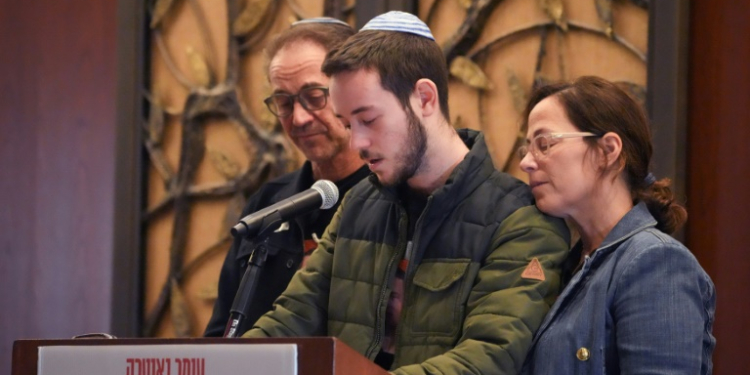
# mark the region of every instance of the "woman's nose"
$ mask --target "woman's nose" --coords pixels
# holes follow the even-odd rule
[[[536,160],[534,158],[531,152],[529,152],[525,155],[524,155],[520,162],[520,167],[524,172],[529,173],[532,171],[536,170],[537,166]]]

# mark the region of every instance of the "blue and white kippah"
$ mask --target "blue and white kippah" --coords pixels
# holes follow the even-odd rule
[[[337,24],[349,27],[352,27],[345,22],[335,18],[327,17],[315,17],[313,18],[309,18],[296,21],[292,23],[292,27],[299,25],[308,24]]]
[[[424,22],[414,15],[409,13],[398,11],[390,11],[372,19],[359,31],[373,30],[402,32],[409,33],[424,37],[434,41],[435,39],[429,28]]]

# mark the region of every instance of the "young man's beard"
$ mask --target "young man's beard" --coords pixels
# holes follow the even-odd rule
[[[423,170],[425,166],[424,159],[427,147],[427,141],[425,129],[410,107],[406,111],[408,123],[408,137],[402,154],[397,157],[398,163],[392,181],[379,181],[386,186],[394,186],[406,181]]]

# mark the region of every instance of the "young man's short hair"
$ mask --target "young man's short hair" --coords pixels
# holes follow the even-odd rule
[[[379,73],[382,87],[395,95],[406,111],[412,111],[409,101],[409,97],[413,92],[417,81],[424,78],[432,80],[437,87],[441,112],[446,120],[450,120],[448,105],[448,71],[445,58],[438,44],[427,38],[413,34],[393,31],[368,30],[361,31],[350,38],[339,48],[329,52],[323,65],[323,72],[330,77],[340,73],[363,69],[372,70]]]

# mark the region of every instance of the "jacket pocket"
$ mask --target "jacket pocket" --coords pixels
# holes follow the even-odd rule
[[[459,333],[463,319],[465,302],[468,296],[472,278],[467,275],[474,267],[470,267],[471,263],[469,259],[454,259],[450,260],[428,260],[418,266],[415,272],[412,290],[414,294],[409,310],[410,330],[412,335],[455,336]]]

